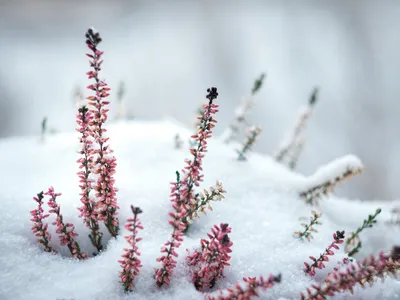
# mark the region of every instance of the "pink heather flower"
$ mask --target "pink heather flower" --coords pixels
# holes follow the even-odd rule
[[[43,192],[38,193],[37,196],[32,198],[38,203],[38,207],[30,212],[32,218],[30,219],[33,223],[32,230],[35,236],[38,237],[37,241],[44,246],[44,252],[56,252],[49,244],[51,237],[50,233],[48,231],[48,224],[43,222],[45,218],[49,217],[49,214],[44,214],[43,215],[44,211],[42,207],[44,197]]]
[[[193,190],[194,186],[199,186],[200,182],[203,181],[203,175],[201,174],[202,168],[202,160],[207,150],[207,139],[212,138],[212,129],[217,121],[212,117],[218,110],[218,105],[212,102],[218,97],[217,88],[213,87],[208,89],[207,90],[208,94],[205,98],[209,99],[209,103],[205,105],[203,115],[199,116],[200,123],[197,134],[191,136],[196,142],[196,146],[191,148],[190,151],[193,156],[193,160],[185,159],[187,166],[182,170],[183,178],[182,188],[180,192],[182,199],[188,207],[187,215],[184,216],[183,219],[186,231],[188,221],[187,217],[192,215],[196,207],[197,201]]]
[[[321,269],[325,268],[324,262],[329,260],[328,256],[330,256],[334,255],[332,248],[336,249],[340,249],[338,245],[343,243],[344,241],[344,231],[340,232],[341,231],[338,231],[332,235],[334,240],[325,250],[324,253],[320,255],[318,259],[313,256],[310,256],[310,259],[314,261],[313,262],[310,266],[307,262],[304,262],[305,267],[304,269],[305,273],[310,274],[308,275],[314,276],[316,268]]]
[[[333,296],[337,293],[340,293],[348,290],[353,294],[353,289],[356,284],[360,284],[363,288],[367,282],[371,285],[378,278],[384,279],[386,275],[398,276],[400,271],[400,247],[394,247],[390,256],[381,252],[377,259],[373,256],[367,257],[361,262],[347,264],[348,266],[344,271],[339,270],[330,274],[324,279],[324,283],[321,285],[312,284],[312,288],[308,288],[306,294],[301,292],[301,299],[314,300],[326,299],[327,296]]]
[[[103,221],[108,230],[113,237],[117,236],[119,228],[119,221],[117,217],[117,210],[118,208],[116,194],[117,190],[114,186],[115,182],[114,177],[116,165],[116,158],[110,154],[113,152],[107,143],[109,138],[104,136],[106,129],[101,126],[106,122],[109,109],[106,108],[109,103],[106,99],[109,95],[110,89],[105,82],[99,79],[98,74],[101,69],[102,59],[101,59],[103,52],[97,49],[98,44],[102,41],[98,32],[94,32],[93,29],[89,29],[86,34],[86,43],[91,52],[86,55],[90,58],[90,65],[92,70],[86,73],[89,79],[94,79],[94,83],[86,87],[94,91],[96,95],[87,97],[90,108],[89,110],[93,117],[90,121],[90,129],[89,133],[92,137],[94,141],[98,146],[98,149],[92,148],[90,154],[94,157],[92,169],[92,173],[98,175],[96,185],[93,187],[96,192],[95,196],[99,199],[96,207],[99,220]]]
[[[177,262],[174,258],[178,256],[176,249],[180,246],[183,239],[183,232],[186,228],[184,223],[182,221],[183,217],[185,216],[187,211],[185,201],[182,199],[181,194],[182,181],[180,180],[180,176],[178,170],[176,173],[177,178],[176,182],[171,182],[171,198],[172,204],[174,211],[169,213],[171,219],[169,223],[173,228],[173,232],[171,236],[171,239],[164,244],[161,249],[161,252],[166,254],[164,254],[155,261],[162,263],[162,267],[156,270],[155,274],[156,284],[160,287],[164,285],[169,286],[172,274]]]
[[[230,248],[233,244],[230,240],[228,234],[232,231],[228,224],[220,224],[220,226],[215,225],[211,230],[213,234],[208,234],[210,240],[202,239],[201,242],[201,249],[196,250],[194,253],[187,256],[186,261],[190,268],[191,278],[197,290],[203,291],[214,286],[218,279],[223,278],[223,271],[225,266],[229,266],[228,262],[230,258],[229,253],[232,252]]]
[[[71,253],[73,258],[84,259],[88,258],[88,255],[80,250],[79,244],[75,241],[75,237],[79,235],[74,231],[74,225],[70,223],[64,223],[63,218],[60,212],[60,206],[56,202],[56,198],[62,194],[60,193],[55,193],[53,187],[50,187],[45,194],[50,196],[48,204],[51,209],[48,212],[56,214],[56,221],[51,224],[57,226],[56,233],[59,234],[60,244],[62,245],[66,245],[69,249]]]
[[[131,291],[134,285],[133,282],[135,278],[140,272],[139,268],[142,267],[141,262],[137,257],[141,255],[136,244],[143,238],[137,237],[138,229],[144,229],[138,217],[138,215],[143,211],[138,207],[131,206],[131,209],[134,216],[133,218],[127,220],[125,227],[128,231],[132,232],[132,235],[125,236],[126,241],[128,242],[131,247],[130,249],[124,248],[125,253],[122,255],[123,259],[118,261],[122,267],[122,271],[120,273],[121,283],[123,284],[125,292]]]
[[[93,144],[90,138],[90,128],[89,124],[93,118],[93,117],[86,106],[82,106],[78,111],[76,120],[79,128],[76,130],[82,134],[79,140],[82,145],[82,149],[78,153],[82,155],[77,161],[81,170],[77,173],[79,177],[79,186],[81,190],[80,194],[81,198],[80,200],[83,205],[77,209],[80,211],[80,217],[82,217],[87,227],[91,229],[90,240],[99,253],[102,249],[101,240],[103,234],[100,232],[99,227],[98,215],[96,209],[96,201],[90,197],[90,193],[93,188],[91,179],[89,178],[91,173],[92,166],[94,159],[93,155],[91,154],[92,144]]]
[[[234,287],[227,290],[227,293],[223,291],[219,291],[219,296],[206,295],[207,299],[212,300],[235,300],[233,299],[242,300],[250,300],[254,296],[259,296],[259,289],[263,290],[263,291],[272,287],[277,283],[281,283],[281,277],[280,273],[278,276],[270,275],[266,281],[261,275],[259,280],[254,277],[243,278],[245,285],[244,287],[238,283]]]

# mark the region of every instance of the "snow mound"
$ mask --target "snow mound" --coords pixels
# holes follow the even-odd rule
[[[59,134],[47,137],[45,143],[40,143],[38,138],[12,138],[0,140],[0,164],[4,173],[0,182],[0,299],[14,300],[21,299],[39,300],[70,299],[82,300],[107,299],[204,299],[190,282],[184,262],[186,251],[198,247],[200,239],[204,238],[214,224],[227,223],[232,227],[231,239],[233,243],[231,265],[225,269],[226,278],[217,283],[215,289],[230,287],[243,277],[282,273],[282,282],[264,293],[260,293],[260,299],[298,299],[300,293],[327,274],[345,255],[342,246],[332,258],[325,270],[318,270],[314,279],[304,274],[303,263],[311,255],[317,256],[332,242],[332,234],[337,230],[354,231],[366,217],[380,207],[382,211],[375,226],[362,232],[363,247],[356,258],[388,250],[396,243],[400,243],[400,229],[386,226],[384,221],[389,219],[393,203],[364,202],[330,197],[322,199],[316,209],[323,215],[312,242],[302,242],[294,238],[293,233],[301,228],[299,217],[311,217],[312,207],[306,205],[299,192],[309,188],[311,182],[322,182],[348,162],[354,169],[361,166],[359,160],[351,156],[328,168],[321,169],[308,178],[290,171],[267,156],[250,153],[246,162],[238,161],[234,146],[225,144],[217,138],[209,140],[209,151],[204,159],[205,180],[200,187],[207,188],[219,180],[227,191],[225,200],[213,204],[213,211],[195,221],[178,250],[178,263],[170,287],[160,290],[154,284],[154,269],[160,266],[156,261],[160,254],[160,246],[169,239],[171,232],[168,213],[171,209],[169,181],[175,181],[175,171],[184,168],[184,159],[190,156],[187,140],[180,150],[174,149],[174,138],[178,132],[185,141],[192,133],[170,120],[119,122],[109,126],[110,143],[117,158],[116,184],[118,188],[119,216],[122,226],[130,216],[130,205],[138,206],[144,211],[140,216],[144,229],[138,235],[144,238],[139,244],[143,266],[140,274],[135,280],[135,291],[126,296],[119,281],[119,260],[127,244],[123,236],[127,232],[124,228],[119,239],[109,241],[105,252],[87,261],[76,261],[68,257],[67,249],[60,248],[53,226],[49,226],[52,237],[52,244],[64,257],[43,252],[31,231],[30,211],[36,207],[32,197],[51,186],[63,194],[58,199],[65,220],[75,224],[81,249],[90,253],[94,249],[86,235],[90,233],[78,216],[79,197],[77,155],[79,148],[77,133]],[[400,299],[400,281],[389,278],[383,282],[378,281],[370,288],[355,287],[354,297],[347,292],[333,299]]]

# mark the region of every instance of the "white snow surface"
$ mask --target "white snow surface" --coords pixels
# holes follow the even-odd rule
[[[333,196],[322,199],[318,208],[308,207],[298,195],[309,183],[309,179],[278,164],[271,157],[249,153],[247,161],[236,161],[235,145],[226,145],[214,136],[209,142],[209,151],[204,159],[205,180],[200,187],[207,188],[220,179],[227,193],[225,200],[213,204],[214,211],[194,222],[178,251],[178,263],[170,287],[161,290],[156,287],[153,277],[162,244],[170,238],[171,230],[168,213],[171,209],[169,181],[175,181],[175,171],[184,168],[184,158],[190,158],[187,144],[180,150],[174,149],[174,138],[176,134],[189,137],[192,133],[170,120],[118,122],[108,126],[111,145],[117,158],[116,184],[118,188],[119,214],[121,225],[130,217],[130,204],[141,207],[144,212],[140,216],[145,229],[138,233],[143,239],[139,244],[142,264],[141,273],[135,280],[135,291],[126,295],[119,281],[119,260],[127,244],[123,236],[128,232],[123,228],[122,235],[115,240],[106,236],[107,249],[97,257],[84,261],[70,259],[66,247],[62,247],[60,255],[44,253],[31,231],[30,211],[37,207],[32,197],[51,186],[63,194],[57,199],[66,222],[74,222],[82,250],[92,252],[93,248],[87,236],[89,232],[78,215],[79,198],[77,152],[80,148],[77,133],[59,134],[47,137],[45,143],[40,143],[38,137],[11,138],[0,140],[0,164],[3,173],[0,182],[0,300],[27,299],[31,300],[62,299],[86,300],[105,299],[203,299],[203,295],[195,289],[188,277],[184,262],[186,250],[196,248],[214,224],[229,223],[232,228],[230,237],[233,242],[231,264],[224,272],[226,276],[214,289],[230,287],[245,276],[256,276],[282,273],[282,283],[260,294],[260,299],[298,299],[301,292],[323,278],[344,255],[342,245],[325,270],[317,270],[316,278],[311,278],[303,273],[303,263],[310,255],[317,256],[331,243],[333,233],[337,230],[354,231],[369,214],[373,214],[378,207],[382,208],[377,225],[361,233],[363,247],[356,258],[389,250],[393,244],[400,244],[400,228],[385,224],[395,203],[340,199]],[[354,295],[346,293],[334,297],[334,299],[400,299],[400,283],[398,279],[388,278],[384,282],[378,281],[370,288],[356,287]],[[301,229],[299,217],[309,218],[312,208],[322,212],[321,225],[311,242],[302,242],[292,236],[294,232]],[[50,225],[52,237],[51,246],[60,249],[54,226]]]

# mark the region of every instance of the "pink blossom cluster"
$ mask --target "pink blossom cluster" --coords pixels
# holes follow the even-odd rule
[[[199,116],[200,125],[196,134],[191,136],[196,142],[196,146],[191,148],[190,151],[193,156],[192,160],[186,158],[185,162],[187,165],[182,171],[184,177],[181,192],[181,196],[188,208],[187,213],[183,220],[187,228],[188,219],[193,213],[196,207],[197,201],[193,190],[194,186],[198,186],[203,179],[204,175],[201,174],[202,168],[202,161],[207,151],[207,139],[212,138],[212,129],[217,121],[213,117],[214,114],[218,112],[218,105],[212,102],[218,97],[217,88],[213,87],[206,90],[208,93],[206,97],[210,102],[206,105],[205,104],[203,115]]]
[[[79,186],[81,190],[80,194],[81,198],[80,200],[83,206],[78,208],[80,212],[80,217],[82,217],[87,227],[91,229],[91,233],[89,237],[92,243],[98,251],[102,251],[101,239],[103,235],[99,228],[98,213],[96,209],[96,201],[91,197],[90,193],[93,188],[92,181],[90,178],[91,171],[94,158],[91,151],[93,143],[90,138],[91,131],[89,124],[93,118],[91,113],[86,106],[84,106],[78,109],[77,120],[78,127],[77,131],[81,133],[81,136],[79,140],[82,145],[82,149],[78,152],[83,156],[77,160],[80,171],[77,173],[79,177]]]
[[[124,227],[133,234],[125,236],[126,241],[130,244],[130,248],[124,248],[125,253],[122,255],[123,259],[118,261],[122,267],[122,271],[120,273],[121,282],[124,286],[125,292],[131,291],[134,286],[133,282],[135,278],[140,272],[139,268],[142,267],[141,262],[138,257],[140,253],[136,244],[143,239],[137,236],[138,229],[143,229],[143,225],[138,218],[138,215],[143,211],[138,207],[130,206],[133,214],[133,218],[127,219],[127,223]]]
[[[91,164],[88,163],[88,170],[93,174],[97,175],[97,180],[93,187],[96,197],[98,201],[94,203],[85,198],[81,213],[94,222],[98,220],[103,221],[108,230],[113,237],[117,236],[119,228],[119,221],[117,217],[117,211],[118,209],[114,176],[116,167],[116,158],[110,154],[113,152],[107,143],[109,138],[105,137],[104,134],[107,130],[102,127],[107,119],[107,114],[109,110],[105,107],[110,103],[106,99],[109,95],[110,89],[104,81],[100,80],[98,74],[101,69],[103,51],[96,49],[101,40],[99,33],[89,29],[86,34],[86,43],[91,52],[86,54],[90,59],[90,65],[93,70],[87,72],[88,79],[94,79],[94,83],[86,87],[94,91],[96,95],[87,97],[89,106],[89,115],[87,119],[78,123],[82,128],[82,122],[88,121],[86,140],[90,135],[93,140],[84,151],[89,151],[84,155],[91,158]],[[92,188],[88,183],[84,183],[83,193],[86,193],[86,187]],[[84,176],[83,181],[89,181],[88,177]],[[92,144],[99,146],[95,149]],[[80,163],[84,162],[84,157]],[[88,206],[94,206],[89,209]],[[95,223],[91,229],[96,226]]]
[[[63,218],[60,212],[60,207],[56,201],[57,197],[61,195],[61,193],[55,193],[54,188],[51,186],[45,194],[51,196],[48,202],[48,206],[50,207],[49,213],[54,213],[56,216],[56,221],[51,224],[57,226],[56,233],[59,234],[60,244],[62,245],[66,245],[69,249],[71,253],[73,258],[84,259],[88,258],[88,255],[80,250],[79,244],[75,241],[75,237],[79,235],[74,231],[74,225],[70,223],[64,223]]]
[[[314,262],[311,265],[306,262],[304,262],[305,267],[304,269],[305,273],[309,274],[309,275],[313,276],[315,275],[315,271],[317,268],[320,269],[326,268],[324,263],[325,261],[329,261],[329,257],[327,256],[330,256],[334,255],[332,248],[336,249],[340,249],[338,245],[343,243],[344,241],[344,231],[340,232],[341,231],[338,231],[332,235],[334,240],[325,250],[324,253],[320,255],[318,259],[313,256],[308,257]]]
[[[171,182],[171,198],[172,204],[174,211],[169,213],[171,219],[168,223],[173,227],[173,231],[170,240],[165,243],[160,252],[165,253],[161,257],[157,258],[157,262],[162,262],[162,267],[156,270],[155,275],[156,282],[159,287],[165,285],[169,286],[173,270],[176,266],[177,261],[173,258],[178,256],[177,252],[175,251],[181,244],[183,240],[183,232],[185,229],[185,225],[182,220],[186,213],[186,206],[184,201],[181,197],[181,188],[183,183],[180,179],[179,172],[176,172],[177,178],[176,182]]]
[[[201,249],[196,250],[194,253],[187,256],[186,261],[190,267],[191,279],[197,290],[203,291],[208,288],[212,288],[218,280],[218,279],[223,278],[223,271],[225,266],[229,266],[228,262],[231,258],[228,254],[232,252],[231,248],[232,244],[228,235],[232,231],[228,224],[215,225],[211,230],[213,234],[208,234],[209,239],[211,240],[201,239]]]
[[[232,288],[228,289],[228,293],[226,294],[222,291],[220,291],[218,296],[207,295],[207,299],[212,300],[235,300],[233,299],[242,300],[250,300],[254,296],[259,297],[259,289],[263,290],[263,291],[272,287],[277,283],[281,283],[281,276],[280,274],[276,276],[271,275],[265,280],[261,275],[259,279],[257,279],[254,277],[243,278],[245,285],[244,287],[238,283]]]
[[[355,285],[360,284],[363,288],[366,282],[372,285],[376,278],[383,278],[388,275],[398,276],[400,271],[400,247],[394,247],[391,255],[385,254],[382,251],[376,259],[375,256],[367,257],[360,262],[349,264],[345,270],[339,270],[328,275],[324,280],[324,284],[320,285],[312,285],[312,288],[308,288],[306,294],[301,292],[301,299],[314,300],[326,299],[327,296],[333,296],[338,293],[348,290],[352,292]]]
[[[34,234],[38,239],[37,241],[43,245],[45,252],[56,252],[49,244],[51,239],[51,235],[48,231],[48,224],[43,222],[45,218],[49,217],[49,214],[44,214],[44,211],[42,207],[44,197],[43,192],[37,193],[37,197],[32,198],[38,203],[38,207],[30,212],[32,218],[30,219],[33,223],[32,230]]]

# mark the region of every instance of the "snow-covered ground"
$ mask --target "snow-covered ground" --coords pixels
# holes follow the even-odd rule
[[[37,206],[32,197],[51,186],[63,194],[58,199],[65,220],[75,224],[79,242],[84,251],[91,252],[93,248],[87,236],[89,232],[78,216],[79,196],[77,162],[79,146],[77,133],[65,133],[47,137],[45,143],[40,143],[38,137],[11,138],[0,140],[0,165],[3,173],[0,182],[0,299],[9,300],[27,299],[31,300],[62,299],[86,300],[105,299],[203,299],[202,294],[196,290],[189,280],[184,263],[187,249],[191,250],[199,245],[200,238],[204,238],[214,224],[227,223],[233,228],[230,237],[233,242],[231,265],[225,269],[226,278],[217,283],[215,289],[230,287],[245,276],[256,276],[282,273],[282,282],[261,295],[261,299],[298,299],[301,292],[322,279],[345,254],[342,245],[325,270],[317,270],[315,279],[303,273],[303,262],[311,255],[318,256],[332,241],[332,234],[337,230],[354,231],[369,214],[373,214],[378,207],[382,208],[377,224],[361,233],[363,247],[356,258],[389,250],[395,244],[400,244],[400,227],[389,226],[385,224],[395,203],[385,202],[362,202],[358,200],[340,199],[333,196],[322,199],[317,208],[308,206],[298,194],[321,176],[326,176],[326,169],[308,178],[290,171],[267,156],[250,153],[247,161],[237,161],[235,149],[238,145],[226,145],[214,136],[209,143],[209,151],[204,159],[205,179],[200,188],[207,188],[219,180],[227,191],[225,200],[213,204],[213,211],[195,221],[178,250],[178,264],[170,287],[160,290],[155,286],[154,269],[160,266],[156,261],[160,254],[160,246],[169,239],[171,232],[168,213],[171,209],[169,181],[175,181],[175,171],[184,168],[184,159],[190,156],[187,141],[192,132],[169,120],[156,121],[136,121],[116,123],[109,126],[110,142],[118,162],[116,178],[121,226],[130,216],[130,205],[139,206],[145,212],[140,215],[144,228],[139,234],[143,239],[139,244],[143,267],[135,282],[135,291],[126,296],[119,281],[119,261],[127,243],[121,236],[116,240],[109,240],[106,251],[100,255],[85,261],[69,259],[66,247],[60,248],[55,230],[51,224],[52,244],[63,256],[44,253],[31,231],[30,211]],[[400,280],[389,278],[363,290],[358,285],[353,296],[345,293],[333,299],[400,299]],[[301,228],[299,217],[310,218],[312,208],[322,213],[321,225],[311,242],[301,242],[292,235]],[[186,142],[182,149],[174,149],[174,138],[177,132]]]

